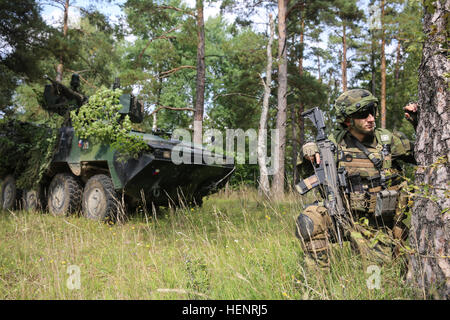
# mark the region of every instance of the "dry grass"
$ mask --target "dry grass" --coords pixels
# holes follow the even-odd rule
[[[398,263],[381,266],[381,289],[368,289],[366,282],[370,275],[358,256],[354,255],[348,247],[335,252],[331,272],[306,267],[300,245],[294,234],[294,220],[302,208],[302,201],[292,194],[276,204],[263,198],[253,189],[244,187],[234,191],[223,191],[206,199],[202,208],[165,209],[156,216],[145,212],[131,216],[127,221],[111,225],[88,220],[81,217],[54,217],[48,214],[33,212],[0,212],[0,299],[263,299],[404,299],[417,298],[404,282]],[[68,267],[74,265],[79,268],[80,287],[73,289],[75,276],[68,273]]]

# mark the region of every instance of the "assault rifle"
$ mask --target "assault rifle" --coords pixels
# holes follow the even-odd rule
[[[346,220],[346,213],[342,196],[341,191],[348,188],[345,169],[341,168],[337,169],[334,155],[336,151],[336,147],[327,137],[325,133],[325,125],[322,111],[316,107],[302,113],[302,117],[310,119],[317,129],[316,143],[320,154],[320,163],[318,168],[315,168],[315,173],[314,175],[299,182],[296,186],[297,191],[302,195],[314,188],[318,186],[322,186],[324,193],[324,204],[328,211],[333,221],[335,227],[336,235],[338,241],[341,247],[342,243],[341,229],[342,225]]]

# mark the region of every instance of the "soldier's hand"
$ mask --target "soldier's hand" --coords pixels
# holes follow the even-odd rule
[[[406,119],[410,121],[413,121],[413,117],[417,114],[417,103],[410,103],[404,107],[405,112],[406,110],[405,115]]]
[[[319,151],[316,144],[314,142],[310,142],[303,145],[302,150],[303,153],[305,158],[313,163],[320,164],[320,156]]]
[[[414,125],[414,128],[417,124],[417,116],[418,104],[414,102],[415,103],[410,103],[404,107],[405,113],[405,118],[409,121]]]

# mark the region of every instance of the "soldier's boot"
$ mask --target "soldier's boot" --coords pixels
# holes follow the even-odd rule
[[[358,253],[361,257],[364,263],[369,264],[379,264],[381,265],[391,261],[392,257],[392,242],[388,240],[388,235],[383,234],[380,230],[374,233],[367,230],[352,230],[349,235],[350,240],[352,249]]]
[[[299,216],[296,221],[296,236],[300,239],[303,250],[305,253],[305,261],[307,266],[311,268],[318,268],[329,270],[330,265],[329,250],[328,232],[331,222],[330,218],[325,207],[313,205],[309,205]]]
[[[397,205],[396,212],[394,218],[394,225],[392,229],[392,232],[394,240],[393,259],[401,261],[402,267],[402,273],[405,274],[408,272],[408,259],[405,248],[405,244],[409,233],[409,229],[403,221],[406,217],[406,212],[410,211],[409,200],[409,196],[405,190],[407,190],[407,185],[406,181],[401,184],[400,194]]]
[[[310,241],[305,242],[304,246],[302,245],[304,249],[305,255],[305,262],[306,266],[310,269],[314,269],[319,268],[324,271],[330,271],[330,250],[327,239],[315,239]]]
[[[400,273],[405,276],[408,272],[409,263],[408,256],[408,252],[405,247],[406,238],[408,233],[408,229],[406,226],[403,228],[399,226],[394,226],[393,231],[394,240],[393,255],[393,259],[399,262],[400,266]]]

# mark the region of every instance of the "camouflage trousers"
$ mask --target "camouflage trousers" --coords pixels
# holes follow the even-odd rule
[[[403,213],[399,210],[390,217],[382,217],[376,218],[371,214],[364,214],[352,213],[353,221],[343,228],[341,235],[344,241],[349,241],[353,251],[360,255],[364,261],[379,264],[385,263],[400,256],[401,248],[407,235],[407,228],[401,221]],[[328,268],[330,264],[330,252],[331,248],[336,246],[336,241],[335,228],[326,208],[318,205],[310,205],[301,213],[297,219],[296,228],[296,236],[300,239],[303,250],[306,254],[306,260],[310,263],[313,261],[323,268]]]

